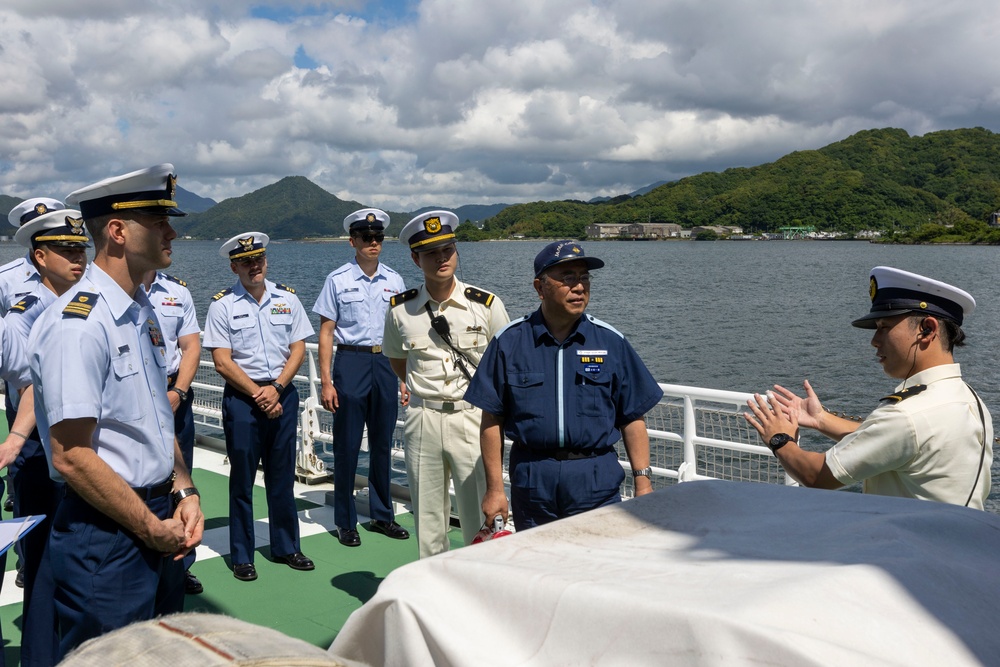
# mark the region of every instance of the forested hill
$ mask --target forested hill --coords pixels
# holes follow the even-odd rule
[[[343,201],[301,176],[292,176],[242,196],[224,200],[206,211],[173,221],[180,235],[188,235],[198,238],[217,238],[226,239],[246,231],[258,231],[266,233],[272,238],[299,238],[319,236],[339,236],[343,234],[342,221],[345,216],[364,206],[354,201]]]
[[[485,223],[484,230],[488,236],[581,236],[587,223],[673,222],[685,227],[704,225],[736,225],[748,232],[775,231],[784,225],[813,226],[818,230],[854,232],[864,229],[889,230],[913,230],[928,223],[946,224],[983,222],[1000,207],[1000,135],[978,128],[934,132],[914,138],[901,129],[866,130],[818,150],[794,152],[774,162],[750,168],[736,168],[717,173],[705,173],[657,187],[645,195],[618,198],[594,204],[570,201],[512,205]]]

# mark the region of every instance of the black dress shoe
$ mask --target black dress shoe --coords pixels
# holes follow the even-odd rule
[[[409,534],[407,530],[400,526],[397,522],[393,521],[385,522],[387,521],[372,520],[369,525],[369,530],[381,533],[391,538],[395,539],[404,540],[409,538]]]
[[[186,594],[191,594],[193,595],[203,593],[203,586],[196,576],[189,571],[185,572],[185,573],[185,580],[184,585]]]
[[[234,577],[242,581],[253,581],[257,579],[257,573],[254,564],[250,563],[246,563],[242,564],[237,564],[233,566]]]
[[[361,543],[360,536],[357,530],[351,529],[338,528],[338,538],[341,544],[346,546],[353,547],[360,546]]]
[[[24,575],[22,569],[18,569],[16,575],[15,581],[15,585],[19,588],[24,588]]]
[[[308,571],[316,569],[313,561],[300,552],[296,552],[283,556],[274,556],[273,561],[280,563],[284,563],[293,569],[303,571]]]

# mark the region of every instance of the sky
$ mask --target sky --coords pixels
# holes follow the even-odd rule
[[[770,162],[792,151],[820,148],[866,128],[898,127],[916,136],[937,130],[979,126],[1000,132],[1000,6],[993,0],[511,0],[274,1],[268,4],[231,0],[4,0],[0,7],[0,194],[57,197],[97,180],[163,162],[174,164],[181,187],[217,201],[251,192],[289,175],[302,175],[340,198],[399,212],[418,208],[614,196],[693,174]]]

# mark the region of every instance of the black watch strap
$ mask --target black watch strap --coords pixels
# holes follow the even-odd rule
[[[189,496],[195,495],[201,497],[196,487],[186,487],[188,488],[181,489],[172,493],[172,498],[175,504],[179,504],[181,501]]]
[[[170,390],[178,394],[182,401],[186,401],[189,395],[188,392],[181,389],[177,387],[171,387]]]
[[[771,451],[775,452],[789,442],[794,442],[794,438],[792,436],[785,433],[778,433],[771,438],[767,444]]]
[[[280,396],[283,392],[285,387],[279,382],[275,381],[271,383],[272,385]]]

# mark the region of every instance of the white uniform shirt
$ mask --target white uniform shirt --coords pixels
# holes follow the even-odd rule
[[[27,255],[21,258],[0,266],[0,315],[5,313],[22,298],[32,293],[35,288],[41,283],[41,278],[36,268]]]
[[[383,341],[383,354],[391,358],[407,358],[406,383],[411,392],[423,399],[447,401],[462,401],[469,383],[455,362],[453,352],[431,327],[431,318],[424,305],[429,303],[434,315],[444,315],[448,321],[453,345],[468,357],[474,365],[478,364],[490,340],[510,321],[501,299],[495,296],[489,306],[467,298],[464,293],[468,286],[458,280],[451,295],[440,304],[430,299],[424,285],[420,286],[416,296],[390,309],[387,315]],[[473,367],[468,367],[470,374],[475,372]]]
[[[975,485],[969,507],[981,509],[990,491],[993,433],[991,416],[984,404],[985,434],[975,396],[962,379],[959,364],[948,364],[931,368],[914,375],[898,386],[896,391],[922,384],[928,386],[924,391],[894,403],[883,404],[870,414],[855,432],[846,436],[826,453],[826,462],[834,476],[845,485],[864,480],[864,493],[914,498],[964,505]],[[981,453],[985,442],[985,456]]]
[[[290,344],[307,339],[314,331],[298,298],[287,288],[265,280],[265,296],[259,304],[238,280],[233,287],[216,295],[209,307],[205,324],[204,348],[230,348],[233,361],[253,380],[275,379],[280,375],[290,355]]]
[[[336,323],[334,334],[336,344],[375,346],[382,344],[386,315],[391,297],[405,290],[404,281],[399,274],[380,262],[374,275],[370,278],[362,271],[356,260],[350,261],[329,274],[313,307],[314,312]]]
[[[178,372],[182,356],[179,351],[177,342],[178,338],[186,335],[200,333],[194,303],[189,290],[183,282],[178,279],[158,271],[148,291],[148,297],[155,311],[163,333],[166,350],[167,363],[167,374],[172,375]]]
[[[92,441],[95,452],[132,487],[148,486],[165,481],[174,468],[173,414],[166,392],[166,360],[163,338],[153,310],[142,289],[137,289],[134,300],[98,266],[92,264],[80,282],[46,308],[33,326],[28,345],[32,381],[34,385],[37,424],[54,479],[60,478],[51,467],[50,426],[68,419],[91,418],[97,422]]]

